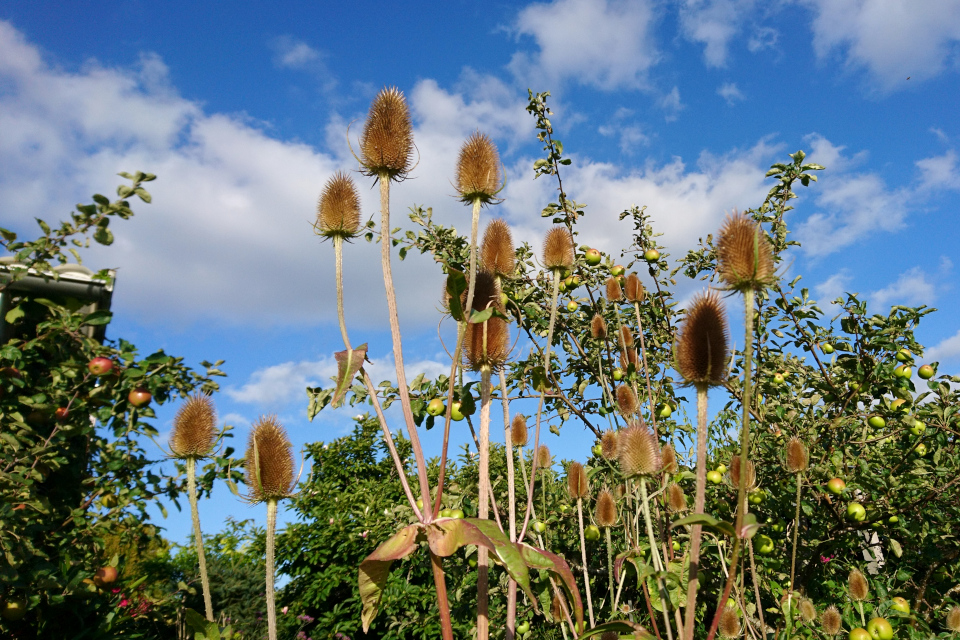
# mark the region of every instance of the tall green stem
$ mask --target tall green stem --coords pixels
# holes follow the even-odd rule
[[[655,406],[646,355],[645,340],[641,318],[639,304],[638,302],[634,302],[634,306],[638,327],[638,337],[640,342],[642,362],[645,376],[649,402],[653,435],[658,435]]]
[[[615,598],[613,562],[612,539],[610,527],[605,527],[605,533],[607,552],[608,577],[609,595],[609,600],[611,607],[611,619],[616,616],[616,607]]]
[[[210,621],[214,621],[211,595],[199,517],[196,483],[196,458],[190,456],[186,461],[188,488],[195,542],[197,550],[200,576],[203,593],[206,619]]]
[[[479,447],[479,474],[478,517],[482,519],[487,519],[489,514],[489,493],[490,489],[489,468],[489,440],[491,389],[491,370],[489,366],[483,366],[481,370],[481,397]],[[489,574],[488,551],[486,547],[478,546],[478,591],[477,636],[478,640],[486,640],[489,636],[488,600],[488,582]]]
[[[654,567],[658,573],[656,581],[661,601],[663,618],[667,634],[668,640],[673,640],[673,636],[669,618],[668,607],[668,600],[665,586],[661,575],[664,570],[664,566],[657,548],[650,514],[649,501],[646,484],[646,476],[640,476],[640,483],[642,503],[642,507],[652,558],[654,562]]]
[[[508,497],[508,519],[509,535],[511,542],[516,542],[516,510],[514,454],[509,412],[509,402],[505,374],[502,367],[499,371],[501,397],[503,408],[505,432],[505,447],[507,467]],[[517,595],[517,582],[511,578],[508,582],[506,631],[505,640],[514,640],[515,634]]]
[[[268,628],[269,640],[277,640],[275,596],[274,583],[275,569],[274,558],[277,505],[277,499],[268,499],[267,504],[266,556],[266,599],[268,619]]]
[[[708,436],[707,411],[708,405],[708,389],[706,385],[697,385],[697,408],[698,422],[696,488],[694,508],[694,514],[703,514],[705,505],[706,469],[706,448]],[[699,583],[698,577],[700,553],[702,537],[702,525],[693,525],[691,530],[690,555],[684,634],[686,640],[693,640],[697,595]]]
[[[798,533],[802,484],[802,473],[798,472],[796,482],[797,486],[795,506],[795,517],[793,527],[790,582],[790,589],[788,597],[787,618],[786,627],[788,638],[791,630],[793,618],[792,611],[792,599],[795,588],[795,578],[796,556],[798,541]]]
[[[585,541],[582,503],[582,499],[578,498],[577,503],[581,552],[583,566],[584,582],[584,588],[586,593],[590,623],[591,627],[596,626],[593,610],[587,559]]]

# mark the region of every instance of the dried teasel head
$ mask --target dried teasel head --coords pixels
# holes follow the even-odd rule
[[[960,633],[960,606],[953,605],[948,611],[946,617],[946,625],[949,630],[955,633]]]
[[[735,456],[731,458],[728,474],[729,473],[731,482],[734,487],[738,487],[740,482],[740,456]],[[756,472],[755,465],[753,461],[748,460],[746,467],[746,489],[748,490],[756,487]]]
[[[591,321],[591,336],[595,339],[602,340],[607,337],[607,325],[603,317],[599,314],[595,314]]]
[[[667,506],[671,512],[681,512],[687,510],[687,504],[686,497],[681,487],[677,483],[672,483],[668,486],[667,493]]]
[[[679,467],[676,452],[674,446],[668,443],[663,446],[661,450],[663,471],[667,473],[675,474],[679,472]]]
[[[571,268],[575,260],[573,240],[569,230],[564,226],[555,226],[547,232],[544,243],[543,256],[543,264],[548,270],[554,271]]]
[[[600,635],[600,640],[619,640],[620,636],[619,632],[613,631],[607,631]]]
[[[616,391],[616,397],[618,408],[621,414],[626,417],[632,415],[637,411],[638,405],[637,398],[630,386],[625,384],[619,386]]]
[[[662,467],[659,443],[656,438],[647,427],[634,422],[619,432],[619,462],[623,475],[629,478],[642,475],[651,476],[657,474]]]
[[[630,327],[623,325],[620,329],[620,341],[621,347],[626,348],[633,347],[635,343],[633,333]]]
[[[796,437],[792,437],[788,442],[786,448],[786,464],[787,470],[791,473],[799,473],[805,471],[809,465],[809,453],[806,447],[800,439]]]
[[[501,187],[500,160],[496,146],[488,136],[479,132],[475,132],[464,143],[461,148],[457,164],[457,174],[456,179],[458,192],[462,201],[472,203],[476,201],[487,203],[492,200]]]
[[[169,444],[173,456],[182,459],[204,457],[210,453],[216,441],[216,412],[210,396],[205,394],[194,394],[179,409],[174,420],[173,430]]]
[[[635,273],[630,273],[626,278],[624,288],[624,293],[625,297],[628,302],[642,302],[644,298],[645,294],[644,288],[637,274]]]
[[[623,294],[621,286],[616,277],[610,276],[606,282],[606,298],[612,302],[620,302],[623,298]]]
[[[558,595],[554,594],[551,604],[551,616],[557,621],[562,620],[563,616],[563,612],[560,599]]]
[[[848,580],[848,593],[851,599],[859,602],[867,599],[869,595],[869,586],[867,580],[862,572],[855,568],[849,573]]]
[[[840,613],[836,606],[831,605],[821,613],[820,617],[821,629],[825,635],[834,636],[840,633],[842,624],[842,618]]]
[[[730,639],[740,637],[741,633],[741,628],[740,615],[735,607],[727,605],[722,611],[719,623],[719,632],[722,637]]]
[[[486,227],[482,241],[480,251],[481,263],[484,269],[497,277],[512,276],[515,270],[515,250],[509,225],[503,219],[495,219]]]
[[[253,425],[250,433],[244,466],[246,471],[246,483],[249,488],[248,499],[252,502],[262,502],[284,498],[289,496],[294,485],[292,446],[283,427],[274,416],[262,416]]]
[[[588,497],[589,493],[589,485],[586,472],[582,464],[578,462],[573,462],[568,466],[567,473],[567,490],[570,497],[575,500]]]
[[[358,234],[360,226],[360,203],[357,190],[352,179],[343,173],[338,171],[327,181],[319,200],[315,228],[320,235],[328,237],[352,238]]]
[[[627,370],[631,364],[636,368],[638,368],[638,359],[637,350],[631,346],[625,349],[622,349],[619,355],[620,365],[622,369]]]
[[[619,457],[618,432],[611,430],[606,430],[601,437],[601,455],[607,460],[613,460]]]
[[[694,298],[680,326],[675,344],[675,367],[687,383],[700,386],[716,386],[723,383],[725,376],[728,345],[727,323],[722,303],[715,292],[700,293]]]
[[[616,502],[611,492],[605,489],[601,491],[597,499],[595,513],[595,519],[598,526],[606,528],[614,526],[617,520],[617,511]]]
[[[549,448],[545,445],[539,445],[536,452],[537,458],[537,465],[539,469],[544,470],[552,466],[552,457]]]
[[[514,446],[522,447],[526,446],[528,439],[528,433],[526,419],[522,414],[516,414],[511,421],[510,434],[511,432],[511,439]]]
[[[813,603],[809,598],[802,598],[799,603],[799,610],[804,621],[809,622],[816,620],[817,616],[816,608]]]
[[[404,179],[410,169],[413,147],[412,127],[408,105],[402,92],[394,87],[381,89],[371,105],[360,140],[360,161],[363,173],[392,180]]]
[[[477,372],[486,367],[497,369],[505,363],[509,352],[509,326],[503,318],[492,316],[487,320],[479,323],[467,323],[464,344],[465,358],[470,369]],[[486,272],[478,272],[476,276],[472,306],[474,311],[481,311],[491,308],[500,310],[500,289],[494,276]],[[466,291],[462,299],[462,304],[466,304]]]
[[[774,266],[771,246],[760,225],[748,216],[734,212],[724,223],[720,231],[716,246],[718,262],[718,271],[721,278],[731,289],[739,291],[760,290],[767,287],[774,279]]]

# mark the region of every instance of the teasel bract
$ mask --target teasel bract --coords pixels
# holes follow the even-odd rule
[[[809,454],[807,448],[800,439],[796,437],[792,437],[787,444],[785,457],[787,470],[791,473],[796,474],[803,472],[808,468],[809,462]]]
[[[813,622],[817,617],[817,613],[816,608],[812,601],[808,598],[801,598],[799,605],[800,613],[805,622]]]
[[[722,610],[719,626],[720,633],[724,638],[731,639],[740,637],[742,631],[741,627],[740,616],[735,606],[726,605]]]
[[[626,278],[624,288],[624,296],[627,301],[633,303],[641,302],[644,300],[645,292],[639,277],[636,273],[631,273]]]
[[[587,497],[589,492],[589,485],[586,472],[583,465],[578,462],[573,462],[568,466],[567,473],[567,490],[570,497],[575,500],[579,500]]]
[[[480,371],[484,368],[497,369],[505,363],[509,352],[509,325],[502,317],[492,316],[485,321],[477,323],[467,322],[465,340],[465,358],[471,370]],[[492,309],[502,312],[500,301],[500,290],[493,275],[485,272],[478,272],[472,310],[476,312]]]
[[[601,455],[607,460],[613,460],[619,458],[619,437],[617,431],[607,430],[603,432],[601,439]]]
[[[624,476],[628,478],[639,476],[651,476],[657,474],[661,470],[662,462],[659,444],[654,436],[647,427],[632,421],[628,426],[618,433],[619,447],[619,459],[621,470]]]
[[[949,630],[955,633],[960,633],[960,606],[953,605],[948,611],[946,617],[946,625]]]
[[[548,446],[544,445],[539,445],[536,451],[537,461],[537,465],[542,471],[552,466],[552,457]]]
[[[719,275],[729,288],[738,291],[752,290],[756,291],[765,288],[771,284],[775,275],[772,248],[760,225],[748,216],[734,212],[732,216],[726,219],[720,231],[716,245]]]
[[[616,388],[616,395],[617,405],[620,412],[624,417],[629,419],[631,415],[635,414],[638,408],[638,404],[636,396],[629,385],[623,384]]]
[[[622,300],[623,294],[621,286],[616,277],[610,276],[606,282],[606,298],[612,302],[618,302]]]
[[[482,268],[498,278],[508,277],[512,276],[515,270],[515,250],[509,225],[503,219],[494,219],[486,227],[481,245],[480,255]]]
[[[680,485],[674,483],[668,484],[667,493],[667,505],[670,511],[675,512],[681,512],[687,509],[686,497]]]
[[[332,238],[349,239],[355,237],[359,233],[361,216],[359,195],[352,179],[338,170],[326,183],[319,199],[315,227],[317,233],[325,237]]]
[[[869,585],[863,573],[855,568],[850,571],[848,578],[848,593],[851,599],[857,602],[861,602],[869,597]]]
[[[499,155],[495,145],[487,135],[476,131],[464,143],[461,148],[457,164],[456,186],[462,202],[472,203],[478,200],[483,203],[489,203],[502,188]]]
[[[679,466],[677,461],[677,457],[675,449],[673,445],[668,443],[663,446],[661,451],[663,471],[666,473],[675,474],[679,472]]]
[[[604,489],[597,497],[595,514],[595,518],[598,525],[603,528],[613,527],[616,523],[617,519],[617,511],[616,502],[612,493],[608,490]]]
[[[406,177],[411,167],[413,151],[413,142],[412,127],[409,110],[403,93],[395,87],[381,89],[371,105],[360,140],[360,156],[361,170],[367,175],[389,180],[400,180]]]
[[[741,480],[741,476],[740,472],[741,466],[741,459],[738,457],[731,458],[728,472],[730,477],[731,482],[735,487],[739,485]],[[756,487],[756,472],[755,465],[753,461],[748,460],[746,466],[745,483],[748,490]]]
[[[516,414],[511,421],[511,439],[514,446],[522,447],[526,446],[528,439],[528,433],[526,419],[522,414]]]
[[[544,240],[543,257],[543,264],[548,270],[555,271],[569,269],[573,266],[575,258],[573,240],[569,230],[564,226],[555,226],[548,231]]]
[[[840,613],[836,606],[831,605],[821,613],[820,617],[821,629],[824,634],[830,636],[834,636],[840,633],[842,624],[842,618]]]
[[[796,559],[798,543],[798,535],[802,489],[802,472],[806,470],[809,464],[809,454],[806,447],[798,437],[791,437],[786,446],[785,457],[786,467],[789,472],[796,475],[796,488],[795,511],[792,540],[790,584],[792,585],[795,579]],[[791,588],[788,598],[788,604],[793,596],[793,589]],[[792,621],[788,620],[786,625],[789,631]],[[801,610],[803,605],[801,600]]]
[[[607,336],[607,325],[603,317],[599,314],[595,314],[591,321],[591,335],[594,339],[601,340],[605,339]]]

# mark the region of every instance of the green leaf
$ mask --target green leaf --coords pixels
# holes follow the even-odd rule
[[[5,316],[5,320],[8,324],[12,324],[16,323],[19,319],[25,316],[25,313],[20,305],[19,305],[8,311]]]
[[[363,606],[361,617],[364,634],[368,631],[371,624],[376,615],[392,562],[410,555],[417,547],[417,539],[422,533],[421,525],[415,524],[403,528],[382,544],[360,564],[358,580],[360,596]]]
[[[193,609],[187,608],[184,612],[185,621],[188,626],[194,633],[195,640],[220,640],[219,628],[216,622],[207,621],[202,615]]]
[[[94,240],[100,244],[107,246],[111,245],[113,243],[114,239],[112,232],[106,227],[98,226],[93,235]]]
[[[461,296],[467,287],[466,279],[463,273],[457,270],[451,268],[448,275],[446,285],[446,290],[449,297],[448,305],[453,318],[459,322],[463,320],[464,316],[463,308],[461,302]]]
[[[152,198],[149,192],[144,189],[140,187],[134,188],[134,192],[144,203],[152,203]]]
[[[673,522],[670,526],[671,529],[681,526],[695,525],[699,525],[712,531],[718,532],[731,537],[735,537],[735,530],[733,524],[718,519],[708,514],[694,514]]]
[[[335,409],[341,406],[347,390],[366,358],[367,348],[366,343],[352,350],[345,350],[334,354],[338,365],[337,384],[336,390],[332,399],[332,405]]]
[[[902,557],[902,548],[900,544],[896,539],[890,538],[889,541],[890,547],[895,556],[899,558]]]
[[[14,242],[17,238],[17,234],[11,231],[4,228],[0,228],[0,234],[6,241],[10,242]]]
[[[85,316],[83,322],[84,324],[96,326],[108,324],[112,318],[112,312],[105,310],[97,310]]]
[[[565,560],[559,556],[544,550],[536,548],[522,542],[517,542],[516,544],[520,549],[522,556],[528,567],[552,572],[561,578],[563,585],[569,599],[573,601],[576,620],[579,629],[583,626],[583,604],[573,574]]]
[[[597,636],[606,632],[625,633],[631,633],[635,639],[649,640],[653,640],[654,636],[647,632],[645,628],[640,624],[625,620],[620,620],[603,623],[586,631],[578,636],[582,640],[593,636]]]
[[[470,318],[469,322],[472,324],[478,324],[488,321],[493,314],[494,310],[492,307],[479,311],[473,311]]]

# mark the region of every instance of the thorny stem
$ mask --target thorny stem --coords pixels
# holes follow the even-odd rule
[[[190,456],[186,461],[186,466],[188,486],[188,493],[190,502],[195,541],[198,556],[199,570],[203,592],[206,620],[214,621],[211,595],[201,530],[197,500],[196,477],[196,458]]]
[[[797,487],[795,510],[795,517],[793,529],[792,544],[790,583],[790,589],[788,597],[787,636],[789,637],[792,626],[792,598],[795,588],[795,578],[796,556],[798,541],[798,531],[800,512],[800,506],[802,486],[802,473],[798,472],[796,481]]]
[[[516,509],[515,484],[514,453],[509,413],[509,402],[505,374],[502,367],[499,371],[501,397],[504,416],[506,461],[507,462],[508,500],[508,533],[511,543],[516,541]],[[517,582],[511,578],[508,583],[506,632],[505,636],[506,640],[513,640],[515,633],[517,597]]]
[[[707,404],[708,400],[707,385],[697,385],[697,405],[698,423],[696,487],[694,510],[694,514],[703,514],[705,503],[706,469],[706,449],[708,432],[707,415]],[[692,525],[690,536],[690,557],[685,618],[685,640],[693,640],[697,595],[699,583],[698,579],[700,552],[702,537],[702,525]]]
[[[584,579],[584,588],[586,593],[590,623],[592,627],[596,626],[594,617],[591,593],[585,542],[583,517],[582,502],[582,498],[577,498],[577,504],[579,523],[579,530]]]
[[[454,640],[448,596],[445,581],[445,576],[440,557],[436,555],[431,551],[430,554],[432,571],[437,592],[442,635],[442,640]]]
[[[352,352],[352,348],[348,336],[345,320],[343,297],[342,266],[342,252],[343,238],[338,235],[333,237],[333,245],[335,254],[336,272],[337,302],[339,324],[344,344],[348,352]]]
[[[481,399],[479,444],[479,465],[478,518],[487,520],[489,513],[489,492],[490,488],[489,469],[489,442],[491,387],[491,369],[488,365],[481,368]],[[489,600],[488,585],[489,574],[488,557],[488,549],[483,546],[478,546],[478,573],[477,636],[478,640],[487,640],[489,632],[488,604]]]
[[[608,579],[610,603],[611,603],[611,619],[616,615],[616,609],[614,585],[613,558],[611,532],[609,527],[605,527],[605,534],[607,550]]]
[[[754,593],[759,620],[762,638],[766,638],[766,627],[763,614],[763,608],[761,602],[758,577],[752,544],[752,540],[748,540],[747,544],[750,558],[750,564]]]
[[[638,335],[640,342],[640,351],[642,358],[650,406],[650,411],[653,435],[658,436],[655,406],[653,396],[652,387],[647,363],[645,341],[643,327],[640,312],[639,303],[635,301],[634,305],[638,326]]]
[[[661,602],[662,612],[668,640],[673,640],[673,636],[669,618],[666,591],[661,574],[665,570],[657,548],[652,525],[652,520],[650,515],[649,502],[646,485],[646,478],[640,475],[640,483],[643,514],[646,526],[654,566],[658,573],[656,580]]]
[[[266,599],[268,619],[268,628],[269,640],[277,640],[274,580],[275,569],[274,558],[277,499],[267,499],[266,560]]]

